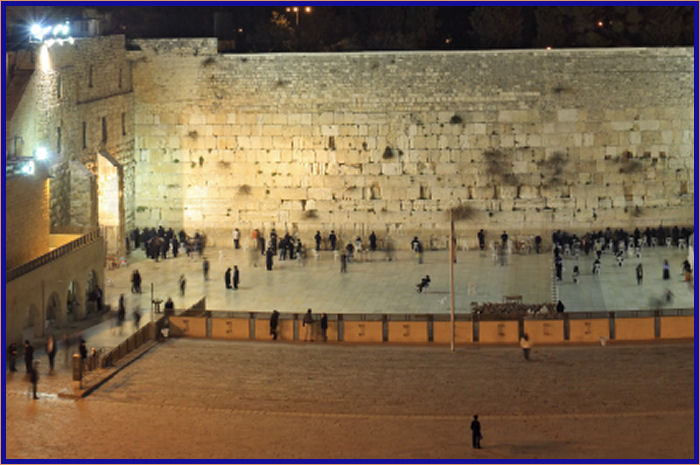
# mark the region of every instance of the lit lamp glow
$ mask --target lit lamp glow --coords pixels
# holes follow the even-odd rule
[[[38,147],[35,151],[34,156],[35,154],[35,159],[38,161],[44,161],[48,159],[48,152],[46,148],[42,147]]]
[[[27,161],[29,162],[24,163],[20,170],[21,173],[25,175],[33,175],[35,171],[35,164],[33,160]]]

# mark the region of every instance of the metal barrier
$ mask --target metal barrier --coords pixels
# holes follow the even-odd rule
[[[12,269],[7,272],[6,277],[7,282],[11,281],[35,269],[45,265],[74,251],[87,245],[91,244],[101,237],[100,230],[95,230],[77,239],[55,249],[30,261]]]
[[[106,353],[99,360],[99,366],[103,368],[111,366],[131,352],[150,340],[157,340],[160,336],[160,329],[165,325],[165,316],[159,319],[148,323],[131,335],[116,347]]]

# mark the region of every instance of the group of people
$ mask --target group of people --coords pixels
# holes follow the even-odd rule
[[[164,229],[162,225],[157,228],[145,228],[141,231],[138,227],[132,230],[127,239],[127,247],[129,250],[133,244],[133,249],[142,248],[146,253],[147,257],[155,260],[166,259],[169,251],[175,259],[183,246],[188,256],[195,252],[202,256],[206,243],[206,236],[202,233],[198,232],[192,237],[187,234],[184,230],[180,230],[176,235],[172,228]]]
[[[304,342],[314,342],[314,332],[313,330],[315,322],[311,308],[308,308],[302,320],[302,327],[304,330]],[[269,325],[269,331],[273,340],[277,340],[279,332],[279,327],[280,313],[275,309],[270,316]],[[320,331],[323,342],[327,342],[328,318],[327,313],[322,313],[319,322]]]

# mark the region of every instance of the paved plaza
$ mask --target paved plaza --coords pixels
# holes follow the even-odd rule
[[[460,347],[454,354],[444,347],[367,346],[342,344],[261,342],[257,343],[173,338],[156,346],[88,397],[77,401],[59,398],[48,390],[52,377],[42,373],[38,401],[29,399],[23,373],[7,382],[7,458],[78,459],[118,458],[123,459],[344,459],[652,459],[691,458],[693,453],[694,351],[692,343],[631,345],[534,347],[530,363],[524,360],[518,347]],[[484,438],[481,450],[472,449],[469,427],[473,414],[480,414]]]
[[[312,256],[303,262],[275,260],[272,272],[265,270],[263,256],[255,255],[257,266],[251,266],[251,250],[212,247],[204,252],[211,264],[208,281],[204,281],[201,257],[182,255],[157,262],[145,258],[141,250],[131,254],[127,266],[107,272],[106,300],[115,309],[121,292],[127,297],[127,309],[139,307],[144,313],[150,309],[150,283],[154,284],[154,296],[163,299],[172,297],[177,308],[185,308],[206,295],[208,310],[270,312],[273,308],[285,313],[303,313],[309,306],[317,313],[390,313],[407,314],[448,313],[450,309],[449,288],[449,260],[447,251],[428,251],[421,265],[410,252],[399,252],[388,262],[384,253],[365,254],[362,261],[349,263],[347,273],[340,273],[340,261],[331,251],[322,251],[316,259]],[[600,277],[592,274],[593,256],[565,257],[564,279],[559,283],[553,283],[551,253],[523,255],[510,254],[502,266],[501,260],[490,252],[459,251],[455,268],[455,306],[457,312],[470,312],[471,302],[502,302],[505,295],[521,295],[525,303],[539,304],[561,298],[568,311],[601,311],[654,309],[668,288],[674,293],[674,301],[663,306],[679,308],[693,308],[693,290],[683,280],[681,265],[688,252],[683,249],[660,247],[643,250],[642,258],[628,257],[621,269],[612,254],[603,254]],[[224,285],[224,271],[236,264],[242,272],[239,290],[227,290]],[[130,275],[137,268],[143,279],[143,295],[130,293]],[[415,286],[426,273],[431,277],[430,287],[422,294],[417,294]],[[634,267],[641,262],[645,271],[643,285],[637,286]],[[662,280],[662,267],[664,258],[671,264],[671,280]],[[179,296],[178,279],[181,274],[185,275],[187,282],[185,297]],[[572,282],[572,271],[575,264],[580,265],[581,277],[578,286]]]
[[[39,401],[31,401],[21,362],[19,372],[5,376],[8,458],[129,458],[261,458],[528,459],[688,458],[693,455],[694,357],[691,343],[617,344],[602,346],[534,347],[532,363],[525,362],[518,347],[460,347],[452,354],[445,347],[253,342],[177,339],[156,345],[82,401],[62,397],[71,390],[70,351],[59,350],[56,370],[50,374],[42,345],[36,345],[40,364]],[[399,251],[391,262],[381,254],[350,265],[344,275],[331,252],[322,252],[317,260],[276,262],[273,272],[251,264],[248,251],[216,248],[205,251],[211,262],[210,281],[204,281],[201,258],[184,256],[155,263],[136,251],[127,266],[106,272],[106,300],[115,309],[119,295],[125,293],[128,311],[141,308],[143,325],[150,321],[150,282],[158,298],[172,296],[178,308],[185,308],[206,295],[208,310],[303,312],[308,306],[319,312],[419,314],[449,312],[449,265],[445,251],[427,252],[422,265],[409,253]],[[661,248],[646,250],[641,260],[646,273],[642,286],[637,285],[633,269],[640,260],[632,256],[620,269],[611,255],[604,255],[601,275],[595,278],[590,272],[592,257],[566,258],[564,280],[553,285],[550,254],[509,256],[506,263],[479,251],[459,252],[455,269],[457,310],[467,312],[471,302],[501,301],[504,295],[521,294],[525,302],[544,302],[560,296],[569,311],[646,309],[669,288],[675,295],[672,307],[693,307],[693,292],[679,273],[685,250]],[[136,329],[130,319],[120,331],[111,317],[80,332],[89,347],[114,348]],[[473,413],[480,413],[485,437],[483,451],[471,449],[468,427]],[[241,286],[237,291],[224,289],[224,269],[235,264],[241,269]],[[143,295],[130,293],[130,274],[138,268],[144,278]],[[427,273],[433,279],[427,293],[417,294],[414,286]],[[664,258],[672,264],[671,280],[660,278]],[[583,271],[579,284],[572,283],[571,272],[577,262]],[[187,280],[186,295],[179,297],[178,278],[183,273]]]

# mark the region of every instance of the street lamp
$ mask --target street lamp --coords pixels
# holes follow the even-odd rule
[[[296,6],[292,7],[286,7],[285,11],[288,13],[294,12],[295,16],[295,22],[297,28],[299,25],[299,17],[300,7]],[[312,10],[313,9],[309,6],[305,6],[307,7],[304,7],[304,12],[308,14],[310,14]]]

